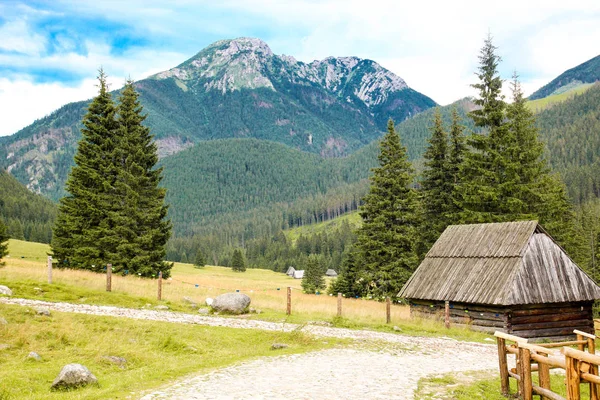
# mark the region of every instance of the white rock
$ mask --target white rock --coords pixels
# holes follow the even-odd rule
[[[69,389],[87,385],[97,383],[97,378],[84,366],[80,364],[69,364],[64,366],[55,380],[52,385],[52,389]]]
[[[211,306],[212,305],[214,300],[211,298],[206,298],[205,302],[207,306]]]
[[[0,295],[12,296],[12,290],[6,286],[2,285],[0,285]]]

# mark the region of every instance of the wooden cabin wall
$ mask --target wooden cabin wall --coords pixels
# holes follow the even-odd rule
[[[557,341],[574,338],[573,330],[576,329],[593,334],[594,328],[592,302],[568,303],[555,303],[531,305],[501,306],[478,305],[465,303],[454,303],[450,302],[450,323],[455,326],[468,326],[472,329],[493,333],[498,330],[526,338],[534,338],[538,341],[548,340]],[[411,316],[434,319],[443,322],[445,313],[445,303],[440,301],[410,300]]]
[[[454,303],[450,302],[450,321],[453,326],[468,326],[474,329],[492,333],[499,330],[506,331],[506,327],[508,319],[505,307],[497,306],[478,305],[463,303]],[[437,301],[411,300],[410,303],[411,316],[434,319],[444,322],[445,317],[445,303]]]
[[[512,306],[508,314],[508,332],[514,335],[526,338],[533,338],[553,340],[561,340],[567,337],[574,337],[573,330],[576,329],[593,334],[594,330],[592,302],[582,302],[580,303],[555,303],[534,305]]]

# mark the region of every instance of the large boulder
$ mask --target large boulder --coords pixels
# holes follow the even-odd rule
[[[2,285],[0,285],[0,295],[12,296],[12,290],[6,286]]]
[[[64,366],[52,384],[52,390],[58,390],[75,388],[92,384],[97,384],[97,378],[83,365],[73,363],[75,364],[69,364]]]
[[[213,311],[233,314],[242,314],[247,312],[251,301],[250,297],[244,294],[240,293],[228,293],[215,297],[211,305]]]

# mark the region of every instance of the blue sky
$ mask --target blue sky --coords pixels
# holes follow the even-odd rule
[[[68,102],[90,98],[96,91],[94,80],[100,65],[108,72],[112,88],[118,88],[129,75],[136,80],[176,66],[216,40],[246,36],[264,39],[276,54],[287,54],[307,62],[329,56],[357,56],[375,60],[406,80],[411,87],[431,97],[441,105],[474,93],[468,84],[473,83],[478,51],[489,30],[503,58],[501,69],[503,77],[509,78],[513,70],[518,70],[527,93],[532,92],[565,70],[600,54],[600,1],[515,1],[489,2],[469,0],[460,1],[300,0],[295,1],[275,0],[168,1],[137,0],[121,1],[21,1],[3,0],[0,5],[0,135],[12,134]]]

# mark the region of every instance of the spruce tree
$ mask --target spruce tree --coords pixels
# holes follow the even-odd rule
[[[360,284],[361,274],[360,262],[359,257],[355,249],[352,249],[343,259],[338,277],[333,281],[328,289],[328,293],[332,295],[337,295],[337,293],[341,293],[347,297],[363,297],[363,289]]]
[[[450,150],[448,144],[448,136],[444,128],[440,111],[437,109],[434,115],[433,125],[431,129],[432,136],[429,140],[429,145],[424,154],[425,159],[421,194],[423,206],[423,223],[421,229],[421,248],[419,252],[421,257],[425,254],[449,224],[453,207],[454,178],[452,174],[452,167],[450,163]]]
[[[63,266],[101,271],[103,263],[108,263],[108,254],[114,254],[114,248],[109,248],[100,244],[105,236],[110,235],[110,221],[107,217],[110,201],[110,188],[114,185],[116,174],[113,156],[119,140],[118,132],[118,124],[115,117],[116,108],[109,93],[105,73],[101,69],[98,76],[99,86],[99,94],[93,99],[83,120],[82,136],[75,157],[75,165],[72,169],[66,183],[67,196],[63,197],[60,202],[51,245],[53,257]]]
[[[118,109],[119,134],[121,138],[120,145],[115,154],[115,161],[117,165],[117,176],[113,191],[114,201],[110,216],[113,221],[115,244],[108,247],[115,249],[114,262],[122,269],[144,276],[155,276],[160,270],[165,278],[169,276],[172,264],[163,261],[166,253],[166,243],[170,237],[171,223],[166,219],[168,207],[163,203],[167,191],[159,186],[162,176],[162,168],[155,168],[158,161],[157,148],[149,129],[142,124],[146,117],[140,104],[133,82],[129,79],[120,95]]]
[[[196,253],[194,264],[195,267],[200,268],[204,267],[206,264],[205,256],[201,250],[202,249],[198,249]]]
[[[380,142],[379,167],[374,168],[369,193],[365,196],[363,205],[359,211],[364,223],[358,231],[356,245],[363,268],[361,286],[364,294],[379,298],[387,296],[395,297],[417,266],[418,260],[415,245],[417,238],[419,204],[416,191],[408,186],[413,182],[414,174],[413,169],[407,158],[406,148],[401,145],[399,134],[394,130],[394,123],[390,120],[388,124],[388,132]]]
[[[0,219],[0,266],[4,265],[4,262],[2,260],[7,254],[8,256],[8,241],[10,237],[8,234],[6,225],[3,222],[1,218]]]
[[[240,249],[235,249],[233,253],[232,260],[232,270],[238,272],[243,272],[246,270],[245,261],[242,253]]]
[[[305,293],[309,293],[313,294],[326,288],[324,276],[323,265],[322,260],[320,256],[315,254],[310,254],[307,259],[304,268],[304,275],[302,279],[301,285]]]

